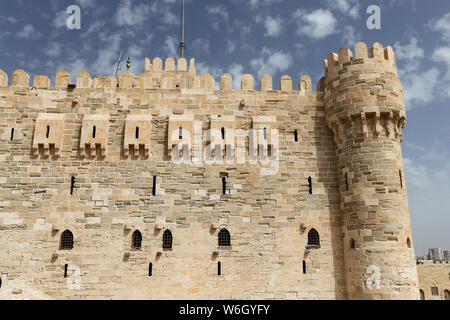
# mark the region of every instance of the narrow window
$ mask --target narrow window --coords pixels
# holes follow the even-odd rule
[[[403,179],[401,170],[399,170],[399,173],[400,185],[403,190]]]
[[[346,188],[347,192],[349,190],[349,186],[348,175],[346,172],[345,175]]]
[[[356,240],[352,239],[350,241],[350,249],[355,249],[355,241]]]
[[[73,248],[73,235],[71,231],[70,230],[66,230],[61,234],[60,245],[60,250],[72,250]]]
[[[14,128],[11,129],[11,134],[10,141],[13,141],[14,137]]]
[[[68,266],[68,264],[65,264],[64,271],[64,278],[67,278]]]
[[[222,187],[223,195],[227,194],[226,193],[227,182],[226,181],[226,177],[222,177]]]
[[[2,285],[2,279],[0,277],[0,289]]]
[[[93,137],[95,140],[96,136],[96,127],[94,124],[93,129]]]
[[[149,263],[149,271],[148,276],[151,277],[152,275],[152,263]]]
[[[424,291],[420,289],[420,300],[425,300],[425,296]]]
[[[48,124],[47,128],[46,137],[48,140],[50,132],[50,127]]]
[[[75,185],[75,178],[73,175],[71,178],[71,184],[70,195],[73,195],[73,193]]]
[[[183,130],[181,126],[179,129],[179,139],[181,140],[183,137]]]
[[[218,235],[218,245],[221,246],[231,246],[231,239],[230,234],[228,230],[224,228],[224,229],[221,230]]]
[[[439,287],[431,287],[431,292],[433,296],[437,296],[439,295],[438,288]]]
[[[264,128],[264,140],[267,140],[267,128]]]
[[[221,262],[218,262],[218,274],[220,277],[221,273]]]
[[[170,230],[166,230],[163,235],[163,249],[172,249],[172,246],[173,238],[172,234]]]
[[[225,138],[225,130],[223,126],[221,130],[222,140],[226,139]]]
[[[407,238],[407,247],[410,248],[411,248],[411,242],[410,238]]]
[[[303,260],[303,274],[306,274],[306,262],[307,261]]]
[[[320,246],[320,238],[318,233],[315,229],[311,229],[308,234],[308,245],[316,246]]]
[[[132,236],[132,249],[137,249],[135,250],[141,249],[142,245],[142,235],[140,231],[139,230],[135,230]]]
[[[312,194],[313,193],[312,186],[312,178],[310,177],[308,178],[309,190],[309,194]]]
[[[294,138],[295,142],[298,142],[298,130],[295,130],[294,133]]]
[[[136,127],[135,134],[135,138],[138,139],[139,139],[139,127]]]
[[[156,194],[156,187],[157,177],[155,176],[153,176],[153,182],[152,195],[155,196]]]

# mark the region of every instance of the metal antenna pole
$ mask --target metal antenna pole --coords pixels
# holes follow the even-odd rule
[[[184,10],[185,6],[184,4],[184,0],[182,0],[182,7],[181,24],[181,34],[180,51],[180,58],[184,58]]]
[[[117,77],[118,71],[121,69],[120,66],[121,61],[122,57],[123,50],[121,50],[118,62],[117,61],[117,65],[115,73],[115,77]]]

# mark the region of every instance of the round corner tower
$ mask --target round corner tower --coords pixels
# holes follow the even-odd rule
[[[397,74],[394,52],[390,46],[385,48],[376,42],[369,51],[364,43],[356,43],[355,48],[355,58],[347,47],[340,48],[338,54],[330,53],[325,63],[324,92],[324,103],[328,127],[333,131],[337,150],[339,182],[340,186],[346,285],[348,299],[419,299],[419,292],[415,257],[412,241],[401,148],[402,132],[406,121],[402,86]]]

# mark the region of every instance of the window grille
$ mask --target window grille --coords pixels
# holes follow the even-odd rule
[[[223,229],[219,232],[218,237],[218,245],[221,246],[231,246],[231,239],[229,231],[227,229]]]
[[[73,235],[71,231],[67,230],[61,234],[60,249],[61,250],[72,250],[73,248]]]
[[[142,235],[140,231],[138,230],[137,230],[133,233],[132,238],[132,248],[135,249],[141,249],[142,245]]]
[[[314,229],[311,229],[308,234],[308,245],[316,246],[320,246],[320,240],[318,232]]]
[[[172,234],[170,231],[171,230],[166,230],[163,235],[163,249],[172,249],[172,243],[173,239]]]

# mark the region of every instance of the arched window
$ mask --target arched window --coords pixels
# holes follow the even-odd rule
[[[139,127],[136,127],[135,132],[135,138],[138,139],[139,139]]]
[[[48,139],[49,138],[50,130],[50,126],[47,126],[46,138]]]
[[[425,296],[424,291],[420,289],[420,300],[425,300]]]
[[[231,239],[230,234],[228,230],[224,228],[224,229],[221,230],[218,235],[218,245],[221,246],[231,246]]]
[[[71,231],[67,230],[66,230],[61,234],[60,245],[60,250],[72,250],[73,248],[73,235]]]
[[[445,290],[444,293],[444,300],[450,300],[450,291],[449,290]]]
[[[308,245],[315,246],[320,246],[320,240],[318,232],[314,229],[311,229],[308,234]]]
[[[151,277],[152,275],[152,270],[153,266],[152,263],[149,263],[149,271],[148,276]]]
[[[221,130],[222,140],[226,139],[225,138],[225,129],[223,126]]]
[[[350,249],[355,249],[355,241],[356,240],[352,239],[350,241]]]
[[[73,193],[75,185],[75,178],[73,175],[71,178],[71,182],[70,195],[73,195]]]
[[[166,230],[163,235],[163,249],[172,249],[172,243],[173,239],[172,234],[170,230]]]
[[[93,137],[95,140],[96,136],[96,127],[94,124],[93,129]]]
[[[227,186],[226,177],[222,177],[222,191],[224,195],[226,194],[226,190]]]
[[[407,247],[410,248],[411,248],[411,242],[410,238],[407,238]]]
[[[139,230],[135,230],[132,236],[132,248],[135,249],[141,249],[142,245],[142,235],[140,231]]]

